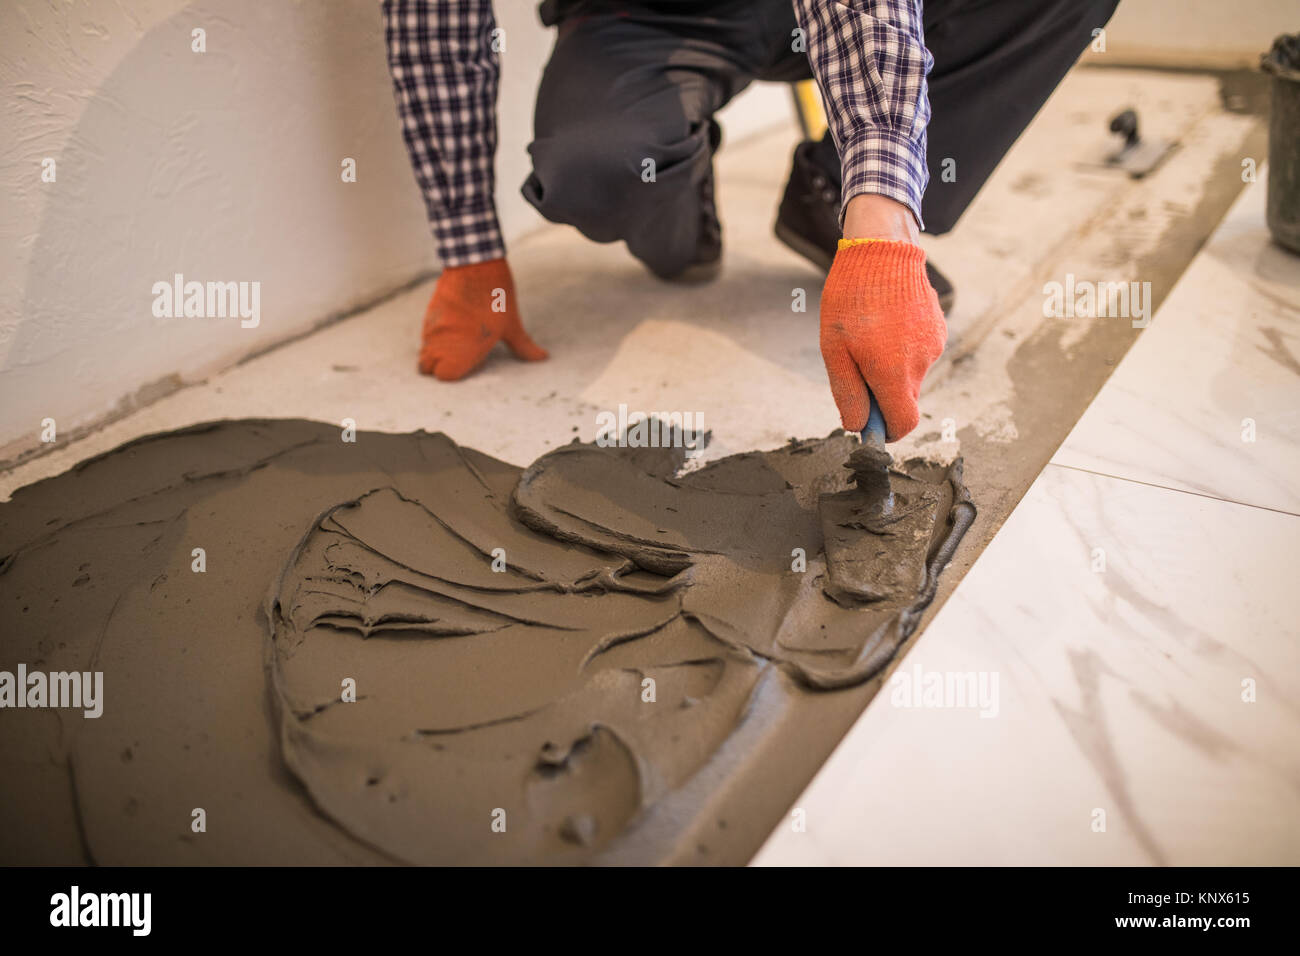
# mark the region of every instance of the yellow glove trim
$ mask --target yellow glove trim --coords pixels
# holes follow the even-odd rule
[[[905,240],[886,239],[868,237],[864,238],[842,238],[838,240],[837,251],[853,246],[858,245],[872,243],[906,243]]]

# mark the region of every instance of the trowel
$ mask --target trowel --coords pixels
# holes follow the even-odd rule
[[[1127,108],[1114,115],[1108,123],[1109,132],[1121,138],[1117,147],[1112,139],[1103,152],[1095,157],[1083,160],[1079,165],[1091,168],[1098,167],[1123,171],[1133,178],[1140,178],[1154,171],[1167,157],[1177,145],[1173,140],[1157,137],[1144,138],[1140,133],[1138,115],[1134,109]]]
[[[860,433],[862,446],[850,454],[848,466],[853,472],[853,478],[860,491],[864,492],[873,503],[879,502],[882,513],[887,513],[892,509],[893,497],[889,475],[892,459],[886,447],[886,426],[878,404],[868,387],[869,414],[867,422]]]
[[[913,563],[901,560],[902,551],[894,538],[892,528],[901,516],[897,514],[889,471],[893,461],[886,447],[886,426],[877,402],[868,389],[869,411],[867,423],[860,433],[861,444],[852,450],[846,463],[856,487],[820,497],[819,508],[828,572],[827,592],[833,599],[846,603],[869,602],[884,599],[897,590],[900,568],[910,568]]]

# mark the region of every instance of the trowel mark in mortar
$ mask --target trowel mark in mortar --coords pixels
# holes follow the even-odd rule
[[[726,458],[688,474],[652,449],[630,455],[569,445],[523,472],[437,435],[359,434],[365,457],[340,447],[333,427],[301,422],[222,422],[141,440],[16,495],[1,511],[0,614],[23,603],[46,610],[4,624],[11,646],[22,652],[41,633],[83,633],[48,601],[20,600],[47,581],[71,580],[89,555],[105,572],[84,589],[82,610],[98,619],[117,601],[106,650],[192,698],[258,700],[263,676],[254,608],[270,580],[265,635],[278,735],[273,749],[335,828],[322,835],[313,815],[248,746],[268,733],[255,706],[227,709],[214,724],[177,702],[171,722],[158,722],[153,695],[128,695],[84,732],[84,754],[119,753],[126,740],[137,759],[78,764],[78,802],[98,809],[83,822],[100,862],[162,861],[193,850],[157,841],[158,819],[194,784],[225,793],[212,774],[238,781],[243,802],[221,811],[240,825],[262,821],[283,836],[284,863],[320,857],[322,838],[359,860],[370,846],[409,862],[563,862],[618,858],[621,837],[651,807],[692,779],[726,779],[747,757],[723,745],[754,718],[749,701],[772,661],[810,689],[861,682],[885,664],[913,628],[972,513],[959,474],[895,473],[896,491],[925,497],[939,487],[918,587],[870,602],[855,598],[849,568],[854,534],[875,539],[864,525],[828,551],[823,540],[824,497],[852,491],[842,465],[856,441],[844,435]],[[240,555],[216,579],[187,572],[195,537],[214,555]],[[209,733],[225,756],[219,769],[195,760],[187,743]],[[565,771],[541,780],[536,770],[546,743],[569,751]],[[496,839],[487,816],[497,806],[509,811],[508,839]],[[507,574],[491,572],[484,554],[499,545],[511,556]],[[187,647],[222,667],[193,668],[175,646],[180,633]],[[358,682],[358,702],[334,705],[344,673]],[[793,547],[807,549],[807,573],[791,572]],[[220,845],[234,863],[256,840]],[[902,526],[922,528],[926,514],[905,509]],[[659,685],[656,704],[641,699],[647,677]],[[136,816],[102,810],[128,804]],[[205,694],[204,675],[221,684]]]

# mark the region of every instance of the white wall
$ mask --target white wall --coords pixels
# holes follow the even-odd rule
[[[1300,32],[1300,0],[1122,0],[1107,29],[1107,57],[1115,62],[1159,65],[1212,67],[1254,67],[1277,34]]]
[[[43,417],[54,417],[63,432],[110,412],[125,397],[168,376],[191,379],[401,284],[433,265],[431,247],[394,115],[376,4],[234,0],[188,3],[171,0],[29,2],[0,5],[0,61],[5,137],[0,163],[0,249],[5,261],[0,291],[0,444],[29,440]],[[151,286],[177,272],[197,280],[261,281],[262,320],[255,330],[226,319],[154,319]],[[357,159],[359,182],[345,185],[339,177],[344,156]],[[191,53],[191,29],[206,29],[207,52]],[[41,182],[42,159],[56,160],[56,182]]]

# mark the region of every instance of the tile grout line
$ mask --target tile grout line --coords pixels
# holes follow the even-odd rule
[[[1177,488],[1133,478],[1110,474],[1076,466],[1049,461],[1047,467],[1056,467],[1124,482],[1137,484],[1152,488],[1204,498],[1258,510],[1262,510],[1293,517],[1300,517],[1300,513],[1263,505],[1254,504],[1206,493]]]

